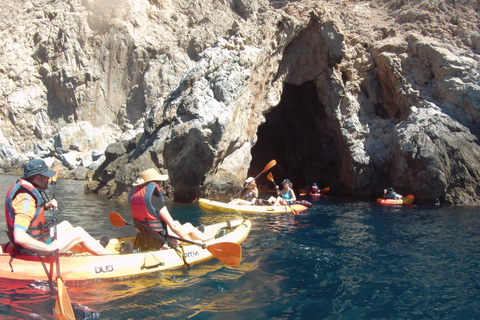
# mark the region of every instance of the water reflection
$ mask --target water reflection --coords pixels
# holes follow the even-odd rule
[[[417,319],[424,318],[475,319],[480,317],[478,297],[480,286],[477,271],[480,265],[480,217],[477,207],[388,206],[331,196],[316,200],[305,215],[244,215],[253,221],[251,233],[243,245],[243,261],[238,269],[214,260],[184,269],[173,270],[130,279],[66,283],[71,299],[84,310],[83,319],[155,319],[167,317],[177,319],[193,318],[198,319],[373,319]],[[111,226],[108,217],[110,211],[117,211],[127,220],[132,221],[128,207],[95,196],[82,193],[82,182],[59,181],[57,189],[60,204],[59,219],[68,218],[98,237],[105,233],[119,236],[134,232],[132,227],[116,229]],[[51,319],[56,292],[43,283],[10,283],[0,281],[0,318]],[[239,214],[205,213],[195,204],[168,204],[169,208],[175,218],[183,222],[190,221],[196,225],[241,218]],[[8,188],[13,179],[9,181],[0,187]]]

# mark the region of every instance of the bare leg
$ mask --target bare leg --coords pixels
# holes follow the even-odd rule
[[[275,200],[274,206],[277,206],[282,204],[282,198],[281,197],[277,197],[276,202]]]
[[[194,240],[199,240],[204,241],[208,240],[204,233],[201,232],[197,229],[190,223],[184,223],[186,224],[182,225],[183,230]]]
[[[197,229],[190,223],[186,223],[182,225],[178,221],[174,221],[175,224],[181,228],[188,235],[190,239],[185,239],[188,240],[198,240],[205,241],[209,239],[201,232]],[[168,231],[168,233],[172,235],[176,235],[175,234],[167,225]]]
[[[60,252],[65,253],[74,246],[78,244],[82,246],[88,251],[93,254],[98,255],[105,254],[109,254],[110,252],[104,248],[101,244],[87,233],[84,229],[80,227],[76,227],[72,229],[70,224],[68,222],[68,225],[64,225],[62,228],[58,228],[61,224],[57,228],[58,239],[63,245],[59,248]]]

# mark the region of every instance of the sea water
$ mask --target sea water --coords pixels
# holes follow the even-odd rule
[[[480,319],[479,278],[480,213],[477,206],[379,205],[375,202],[330,196],[323,196],[315,199],[303,198],[312,202],[313,206],[302,215],[283,214],[279,215],[245,214],[253,223],[251,233],[243,244],[243,258],[240,267],[234,268],[215,259],[189,268],[154,273],[146,276],[112,281],[96,281],[67,283],[67,290],[78,318],[85,319],[377,319]],[[59,180],[55,188],[55,197],[60,205],[56,215],[59,222],[65,219],[84,228],[97,239],[106,234],[113,237],[135,234],[131,227],[115,228],[111,225],[107,214],[112,211],[119,212],[125,219],[131,221],[131,216],[127,205],[107,200],[97,195],[83,193],[83,181]],[[24,282],[0,280],[0,319],[52,319],[56,290],[43,282]],[[232,213],[205,213],[195,204],[169,204],[168,208],[175,219],[199,225],[240,217]],[[0,176],[2,195],[17,177],[11,176]],[[0,224],[0,240],[6,242],[5,225]]]

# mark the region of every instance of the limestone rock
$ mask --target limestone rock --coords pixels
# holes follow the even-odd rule
[[[153,166],[171,177],[164,188],[168,198],[187,202],[199,197],[225,198],[237,192],[247,175],[255,175],[274,157],[283,169],[275,173],[278,179],[291,178],[296,188],[313,183],[331,187],[332,192],[376,197],[391,185],[402,194],[412,193],[419,200],[453,203],[478,203],[480,194],[479,159],[480,58],[479,1],[322,1],[318,0],[296,1],[237,0],[208,2],[185,0],[157,1],[138,0],[44,2],[39,0],[24,2],[6,0],[0,21],[0,34],[5,41],[5,49],[0,52],[0,100],[2,125],[0,139],[0,167],[5,171],[21,167],[23,161],[35,156],[60,158],[63,153],[74,152],[79,166],[91,168],[94,160],[85,155],[92,150],[105,150],[105,161],[97,164],[87,189],[112,198],[124,198],[140,171]]]

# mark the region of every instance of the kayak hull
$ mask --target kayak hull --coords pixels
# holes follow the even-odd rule
[[[401,199],[389,199],[379,198],[377,199],[377,203],[385,205],[392,204],[412,204],[414,200],[414,197],[412,196],[408,196]]]
[[[60,264],[61,278],[66,281],[125,278],[159,271],[184,267],[185,263],[178,253],[172,248],[163,248],[159,250],[144,252],[136,252],[129,254],[119,255],[119,249],[122,241],[134,241],[135,237],[111,239],[106,248],[113,254],[101,255],[95,255],[77,250],[72,249],[71,255],[60,255]],[[0,258],[0,278],[19,280],[45,280],[56,279],[56,263],[53,257],[44,257],[40,258],[36,256],[16,255],[12,257],[10,253],[1,253]],[[249,219],[229,220],[230,227],[224,222],[205,226],[205,235],[214,238],[204,243],[208,246],[216,243],[229,242],[240,244],[245,240],[251,230],[251,223]],[[189,265],[200,263],[215,258],[210,252],[197,245],[187,244],[182,244],[185,259]],[[215,239],[215,235],[222,227],[227,231],[226,235]]]
[[[308,209],[310,207],[308,205],[300,204],[295,204],[283,206],[271,206],[249,205],[230,205],[230,204],[212,200],[204,199],[200,198],[198,201],[199,206],[203,211],[210,212],[231,212],[243,214],[247,213],[270,214],[292,213],[294,209],[298,214]]]

